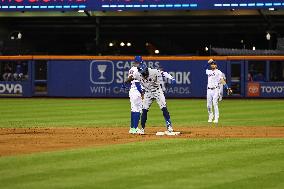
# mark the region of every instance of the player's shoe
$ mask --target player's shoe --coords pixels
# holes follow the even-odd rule
[[[135,134],[136,132],[135,128],[130,128],[129,133],[130,134]]]
[[[136,133],[134,134],[143,135],[144,134],[144,130],[142,133],[142,130],[138,128],[136,128]]]
[[[213,120],[213,116],[214,118],[213,114],[210,114],[209,116],[208,123],[211,123]]]
[[[143,132],[138,128],[131,128],[129,131],[130,134],[134,134],[143,135],[144,133],[144,129]]]
[[[167,128],[168,133],[169,132],[173,132],[173,128],[170,124]]]
[[[143,129],[144,128],[140,129],[140,134],[143,135],[145,134],[145,130]]]
[[[218,119],[216,119],[212,122],[214,123],[218,123]]]

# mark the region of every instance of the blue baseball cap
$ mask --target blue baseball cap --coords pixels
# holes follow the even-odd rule
[[[143,61],[142,56],[135,56],[134,59],[135,62],[142,63]]]

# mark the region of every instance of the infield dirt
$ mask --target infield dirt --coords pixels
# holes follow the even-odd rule
[[[184,138],[188,139],[201,138],[284,138],[284,127],[236,127],[179,127],[176,129],[182,133],[177,136],[157,136],[154,134],[158,131],[164,131],[165,128],[152,127],[147,128],[145,135],[134,135],[128,134],[128,128],[49,128],[0,128],[0,156],[6,156],[24,154],[28,154],[38,152],[43,152],[77,148],[92,146],[97,146],[119,144],[133,142],[141,142],[151,140],[156,140],[168,138]]]

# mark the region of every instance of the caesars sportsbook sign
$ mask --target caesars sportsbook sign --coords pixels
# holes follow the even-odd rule
[[[48,95],[51,96],[78,97],[128,97],[128,90],[120,88],[128,76],[128,72],[134,62],[125,60],[80,60],[61,61],[57,60],[55,61],[49,61]],[[169,72],[176,80],[176,84],[167,83],[165,92],[167,97],[202,97],[206,96],[206,87],[207,79],[204,68],[204,61],[184,61],[154,60],[156,61],[144,61],[151,68],[161,68],[165,71]],[[220,61],[219,66],[221,70],[225,70],[225,62]]]
[[[134,62],[132,61],[121,61],[99,60],[95,60],[90,63],[90,83],[91,81],[90,89],[90,93],[94,96],[128,96],[128,89],[121,89],[122,83],[127,79],[128,75],[128,71],[132,66]],[[169,81],[166,80],[166,95],[171,97],[183,97],[198,96],[203,91],[193,91],[194,86],[194,82],[192,82],[192,76],[194,68],[190,64],[183,61],[145,61],[149,68],[161,68],[165,71],[169,72],[176,80],[176,84],[172,85]],[[196,77],[200,77],[201,73]]]

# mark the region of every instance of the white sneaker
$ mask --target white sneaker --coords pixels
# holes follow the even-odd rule
[[[218,123],[218,119],[216,119],[212,122],[214,123]]]
[[[171,125],[170,124],[167,128],[168,133],[169,132],[173,132],[173,129]]]
[[[135,129],[134,127],[133,130],[134,128],[134,133],[133,134],[143,135],[144,133],[144,129],[143,131],[138,128]]]
[[[145,131],[142,127],[140,130],[140,134],[143,135],[145,134]]]
[[[211,123],[213,120],[213,114],[210,114],[209,116],[208,123]]]
[[[135,134],[136,132],[137,131],[133,128],[130,128],[129,133],[130,134]]]

